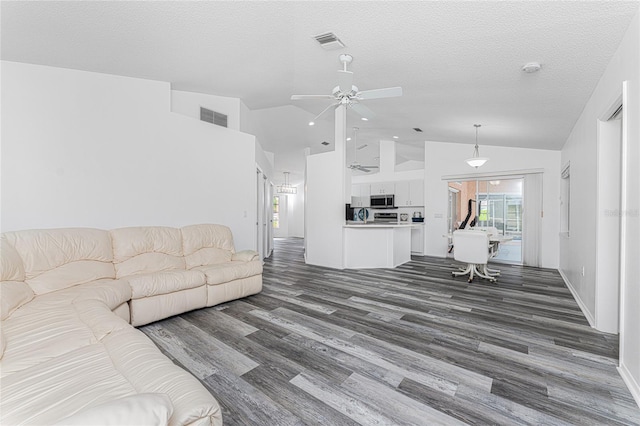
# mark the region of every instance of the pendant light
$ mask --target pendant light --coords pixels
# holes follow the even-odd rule
[[[284,176],[284,183],[280,185],[277,186],[277,193],[282,194],[297,194],[297,189],[296,187],[289,184],[288,178],[289,172],[283,172]]]
[[[478,128],[482,126],[479,124],[473,124],[476,129],[476,141],[473,156],[465,161],[469,164],[469,166],[476,168],[480,167],[486,163],[490,159],[486,157],[480,157],[479,153],[478,140]]]

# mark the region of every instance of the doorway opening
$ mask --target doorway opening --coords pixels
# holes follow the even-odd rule
[[[497,179],[449,181],[449,207],[448,224],[450,233],[464,225],[464,230],[473,227],[489,227],[496,228],[499,235],[509,237],[511,241],[501,242],[498,254],[491,260],[506,263],[523,265],[523,177]]]

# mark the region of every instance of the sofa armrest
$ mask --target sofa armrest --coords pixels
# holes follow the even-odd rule
[[[253,250],[244,250],[234,253],[232,256],[232,261],[243,261],[248,262],[254,260],[259,259],[259,253]]]

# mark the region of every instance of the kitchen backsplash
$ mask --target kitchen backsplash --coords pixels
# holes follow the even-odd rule
[[[364,211],[367,211],[367,221],[374,221],[374,213],[386,212],[391,213],[397,213],[399,222],[401,220],[402,214],[407,214],[407,222],[411,222],[411,218],[413,217],[414,213],[420,213],[424,218],[424,207],[401,207],[394,209],[382,209],[360,208],[354,208],[354,221],[363,221]]]

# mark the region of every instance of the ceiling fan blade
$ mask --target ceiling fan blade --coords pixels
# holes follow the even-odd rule
[[[375,118],[375,114],[367,107],[359,103],[353,102],[349,104],[352,109],[357,113],[363,117],[369,119]]]
[[[315,99],[335,99],[333,95],[292,95],[290,100],[296,100]]]
[[[327,107],[315,117],[312,121],[315,121],[328,111],[329,109],[333,107],[335,108],[340,103],[335,103],[333,104],[332,104]]]
[[[347,93],[351,92],[352,88],[353,78],[353,72],[350,71],[338,70],[338,79],[340,91],[343,93]]]
[[[389,88],[377,89],[361,91],[356,94],[356,98],[363,100],[374,99],[395,97],[402,96],[403,92],[401,87],[393,87]]]
[[[366,165],[361,165],[360,167],[367,168],[376,169],[380,167],[375,165],[364,166]]]
[[[359,166],[355,168],[357,169],[357,170],[368,173],[372,171],[368,169],[361,166]]]

